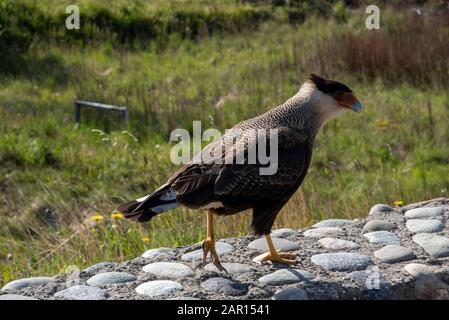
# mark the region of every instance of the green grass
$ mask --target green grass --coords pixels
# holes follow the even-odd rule
[[[85,266],[103,260],[121,261],[135,257],[149,247],[186,245],[202,240],[204,213],[183,209],[177,209],[159,216],[149,224],[141,225],[109,217],[119,203],[144,195],[158,187],[177,167],[169,161],[169,133],[176,128],[191,128],[193,120],[201,120],[205,129],[209,126],[222,130],[283,102],[296,92],[309,73],[320,69],[322,65],[316,58],[317,44],[328,40],[334,34],[360,28],[360,20],[355,14],[348,23],[312,18],[300,25],[271,21],[260,24],[257,28],[236,33],[222,33],[200,39],[169,38],[162,47],[151,45],[138,49],[118,46],[109,39],[84,46],[37,41],[23,54],[15,56],[7,71],[0,73],[0,236],[0,283],[31,275],[49,275],[63,271],[70,265]],[[393,85],[375,77],[360,81],[360,75],[330,68],[328,75],[349,85],[367,107],[362,114],[348,114],[328,124],[318,136],[311,167],[303,185],[279,215],[275,227],[301,228],[320,219],[334,217],[364,217],[374,203],[412,202],[434,197],[449,196],[449,129],[446,121],[449,110],[449,96],[446,90],[429,87],[423,88],[403,82]],[[106,123],[91,112],[79,129],[73,122],[73,102],[75,98],[129,106],[131,119],[129,127],[111,119]],[[243,214],[217,219],[218,237],[239,236],[249,233],[250,214]],[[90,219],[93,214],[101,214],[106,218],[96,223]]]

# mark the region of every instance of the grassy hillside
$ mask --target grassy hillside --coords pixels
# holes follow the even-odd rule
[[[76,36],[58,27],[65,7],[62,2],[0,1],[10,14],[0,13],[6,32],[0,33],[0,54],[4,59],[0,69],[0,284],[18,277],[59,273],[70,265],[84,266],[100,261],[130,259],[150,247],[184,245],[202,240],[205,214],[180,208],[162,215],[145,225],[135,225],[113,214],[116,206],[124,201],[142,196],[159,186],[177,168],[169,160],[169,133],[176,128],[191,128],[193,120],[202,120],[204,130],[211,126],[222,130],[281,103],[294,94],[311,71],[348,83],[367,107],[363,114],[349,114],[330,123],[319,135],[309,173],[303,185],[279,216],[275,227],[302,227],[324,217],[364,217],[372,204],[417,201],[432,197],[449,196],[449,130],[446,119],[449,112],[447,42],[449,28],[447,12],[418,17],[403,11],[386,10],[381,31],[369,31],[364,28],[364,10],[328,1],[325,13],[309,7],[275,5],[268,1],[222,1],[215,5],[184,1],[163,5],[157,1],[148,6],[139,0],[131,7],[121,0],[107,10],[105,2],[81,1],[79,7],[89,7],[85,28]],[[73,122],[73,102],[75,98],[129,106],[131,119],[129,126],[94,113],[83,114],[85,122],[78,129]],[[241,214],[217,220],[218,237],[245,235],[249,232],[250,214]],[[133,30],[148,30],[158,24],[147,20],[163,11],[166,26],[153,34]],[[187,27],[202,25],[207,32],[179,32],[181,20]],[[98,23],[96,13],[104,11],[105,24]],[[294,14],[304,13],[304,22],[293,21]],[[23,46],[11,47],[21,36]],[[28,15],[19,13],[31,9]]]

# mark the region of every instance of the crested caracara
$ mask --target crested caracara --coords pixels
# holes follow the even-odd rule
[[[212,261],[219,270],[223,270],[215,248],[213,225],[214,214],[223,215],[231,215],[252,208],[252,227],[255,234],[265,236],[270,251],[263,257],[261,261],[275,261],[288,264],[294,264],[295,254],[276,251],[271,240],[270,233],[277,214],[299,187],[306,175],[310,162],[315,138],[320,128],[329,120],[349,110],[360,112],[363,106],[346,85],[312,74],[295,95],[284,103],[263,114],[239,123],[219,139],[205,147],[202,151],[170,177],[165,184],[149,195],[122,205],[117,209],[127,217],[139,222],[148,221],[162,212],[181,206],[190,208],[207,210],[207,238],[202,242],[203,252],[203,266],[210,251]],[[267,132],[276,128],[278,150],[277,169],[274,174],[261,174],[260,169],[266,165],[258,161],[250,162],[244,156],[244,161],[214,161],[217,157],[221,159],[236,158],[241,151],[245,155],[256,146],[259,140],[253,133],[261,130]],[[242,132],[246,139],[230,155],[223,147],[230,140],[234,141],[236,131]]]

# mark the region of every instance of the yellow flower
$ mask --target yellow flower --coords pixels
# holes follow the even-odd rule
[[[390,126],[391,122],[389,119],[380,119],[376,121],[376,124],[379,128],[384,129],[388,128]]]
[[[101,215],[93,215],[92,217],[91,215],[91,220],[95,221],[99,221],[104,220],[104,217]]]
[[[142,240],[144,242],[149,242],[150,240],[150,238],[148,237],[143,237]]]
[[[404,202],[402,200],[398,200],[394,202],[395,205],[399,207],[403,206]]]
[[[124,214],[120,213],[113,213],[112,215],[111,213],[111,218],[116,219],[120,219],[124,218]]]

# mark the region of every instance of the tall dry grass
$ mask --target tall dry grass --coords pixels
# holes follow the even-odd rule
[[[419,14],[415,11],[410,11],[398,17],[385,26],[381,25],[380,30],[351,31],[332,35],[327,41],[318,43],[315,61],[322,73],[334,75],[343,72],[352,74],[361,78],[380,78],[388,84],[396,84],[404,82],[423,87],[433,86],[446,89],[449,85],[449,10],[435,14]]]

